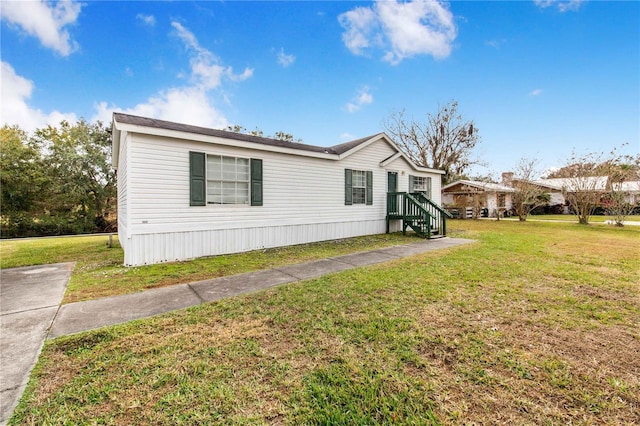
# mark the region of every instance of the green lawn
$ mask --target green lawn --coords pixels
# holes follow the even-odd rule
[[[476,244],[429,253],[292,284],[144,320],[47,342],[11,424],[547,424],[640,424],[640,290],[640,229],[537,222],[451,221],[450,235],[478,239]]]
[[[202,258],[186,262],[176,262],[137,267],[122,267],[124,257],[122,249],[114,236],[114,247],[108,248],[108,236],[88,236],[0,241],[0,268],[7,268],[32,265],[76,261],[76,264],[64,298],[63,303],[67,303],[141,291],[152,288],[196,281],[315,260],[338,255],[419,241],[416,237],[393,234],[384,234],[263,250],[231,255]]]
[[[574,215],[565,214],[550,214],[546,215],[530,215],[527,219],[534,220],[546,220],[559,221],[578,222],[578,218]],[[590,223],[603,223],[614,219],[610,216],[594,215],[589,218]],[[629,221],[640,222],[640,215],[632,215],[625,217],[625,221]],[[517,216],[514,218],[509,218],[517,220]]]

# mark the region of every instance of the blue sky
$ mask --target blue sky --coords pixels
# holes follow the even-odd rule
[[[521,157],[540,158],[540,169],[560,166],[574,148],[579,152],[608,150],[627,142],[626,153],[640,152],[640,2],[578,1],[419,1],[408,2],[292,1],[120,2],[116,1],[1,1],[1,32],[2,82],[1,123],[17,124],[28,130],[81,117],[108,122],[113,110],[216,128],[238,124],[270,134],[283,130],[310,144],[326,146],[384,131],[383,121],[391,112],[406,109],[406,114],[419,120],[454,98],[465,119],[474,120],[482,138],[477,153],[488,167],[474,169],[476,174],[498,173],[513,168]]]

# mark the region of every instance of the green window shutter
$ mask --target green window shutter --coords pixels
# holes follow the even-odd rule
[[[409,175],[409,187],[408,191],[409,193],[413,192],[414,186],[414,177],[413,175]]]
[[[263,174],[262,159],[250,159],[251,179],[251,206],[263,206]]]
[[[432,179],[431,177],[427,177],[427,195],[426,193],[427,198],[431,199],[432,197]]]
[[[351,169],[345,169],[345,205],[352,205],[352,171]]]
[[[367,171],[366,174],[366,205],[372,205],[373,203],[373,175],[372,171]]]
[[[190,206],[206,206],[206,186],[205,169],[206,157],[204,153],[198,152],[189,152],[190,169]]]

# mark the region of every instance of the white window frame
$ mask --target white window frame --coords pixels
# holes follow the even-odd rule
[[[367,188],[366,175],[366,171],[358,170],[352,170],[352,189],[351,187],[352,195],[352,204],[366,204],[366,192]],[[358,180],[362,179],[361,180],[361,185],[356,185],[356,176],[358,176]]]
[[[430,182],[430,177],[424,176],[418,176],[414,175],[413,178],[413,187],[410,192],[421,192],[426,194],[430,196],[431,189],[429,184]],[[421,183],[419,186],[417,183],[419,180]]]
[[[206,178],[206,205],[249,206],[251,202],[251,162],[250,158],[217,154],[206,154],[206,164],[205,168]],[[211,168],[210,158],[220,158],[220,172],[218,176],[211,176],[215,172]],[[227,170],[227,175],[225,175],[225,159],[227,159],[227,165],[229,165],[228,160],[232,159],[234,163],[233,178],[229,174],[230,170]],[[246,163],[246,172],[239,173],[238,167],[239,160]],[[219,184],[219,192],[212,194],[216,183]]]

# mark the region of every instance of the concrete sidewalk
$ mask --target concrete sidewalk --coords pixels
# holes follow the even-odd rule
[[[38,358],[48,331],[57,312],[73,269],[74,263],[64,263],[62,264],[46,265],[0,270],[0,425],[6,424],[21,396],[28,381],[30,373]]]
[[[192,283],[160,288],[137,293],[62,305],[53,323],[48,337],[53,338],[126,322],[225,298],[297,281],[313,278],[361,266],[370,265],[434,250],[452,247],[473,242],[472,240],[453,238],[441,238],[404,245],[363,252],[287,266]]]

